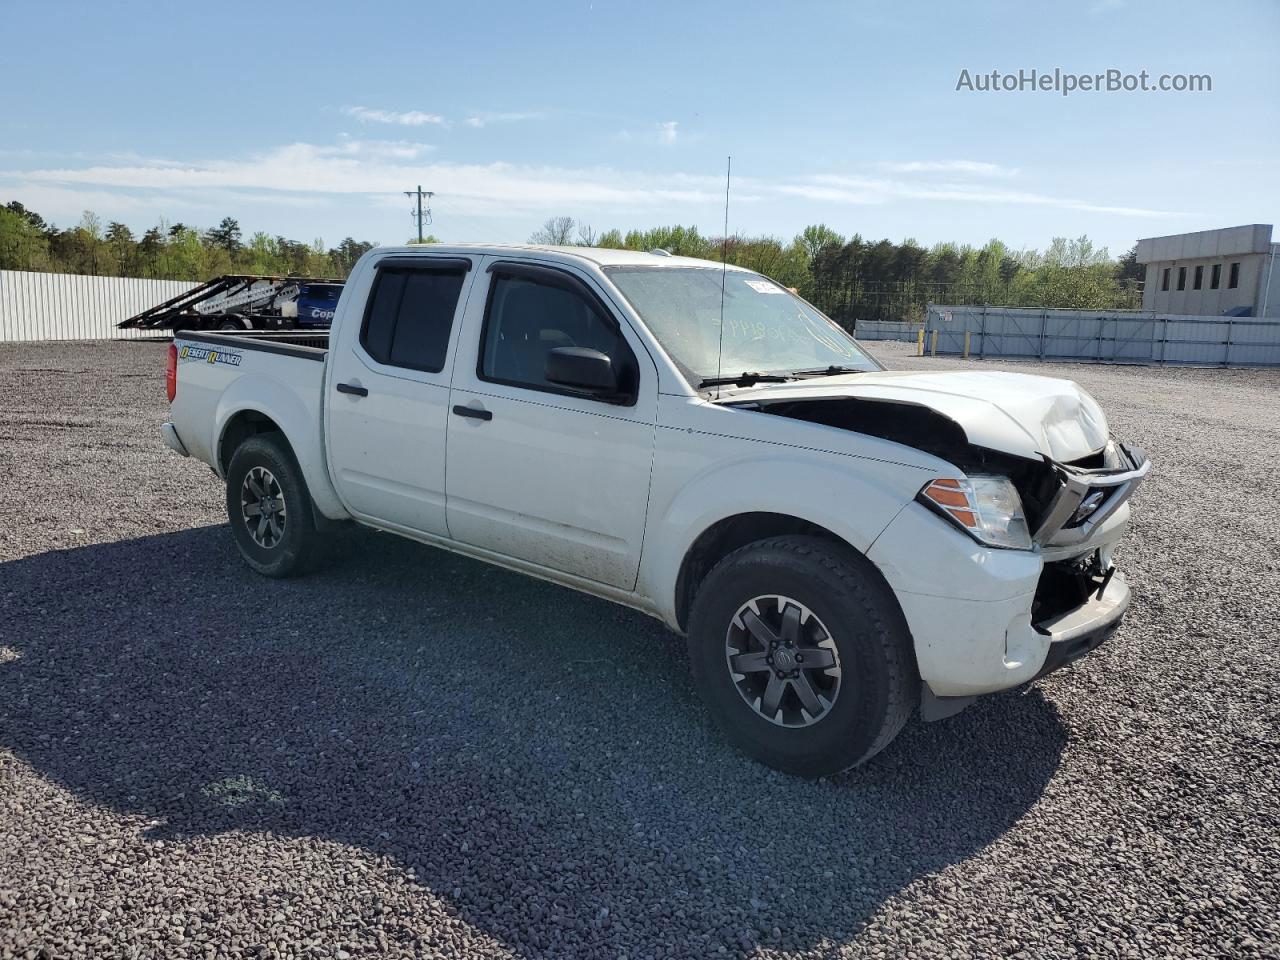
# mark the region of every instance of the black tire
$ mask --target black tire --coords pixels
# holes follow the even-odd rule
[[[324,537],[316,529],[311,499],[301,470],[280,433],[266,433],[252,436],[243,442],[233,454],[227,476],[226,505],[233,536],[245,561],[257,572],[270,577],[283,578],[300,575],[314,569],[324,558]],[[283,500],[283,510],[272,516],[279,517],[262,536],[262,542],[255,538],[261,519],[255,524],[245,515],[244,498],[252,499],[254,486],[269,490],[273,510],[276,501]],[[255,483],[247,485],[246,478],[255,472]]]
[[[851,549],[815,537],[796,535],[768,539],[744,546],[720,561],[703,581],[695,599],[689,623],[690,658],[694,677],[714,719],[737,748],[769,766],[804,777],[827,776],[863,763],[888,745],[904,726],[918,702],[919,684],[909,630],[894,597],[870,562]],[[757,684],[773,684],[782,658],[752,664],[753,673],[738,674],[729,666],[732,651],[758,642],[758,635],[748,636],[746,604],[755,600],[762,617],[769,619],[769,602],[780,619],[795,604],[776,599],[789,598],[808,610],[805,626],[789,628],[808,632],[798,647],[781,639],[786,631],[780,627],[775,633],[782,646],[823,656],[809,656],[809,663],[836,661],[832,669],[798,668],[785,676],[810,677],[807,693],[820,692],[831,700],[813,701],[826,707],[814,720],[801,710],[800,680],[778,680],[784,690],[781,709],[767,719]],[[820,641],[837,652],[835,658],[808,644]],[[749,655],[759,658],[768,653],[769,643]],[[771,636],[758,617],[752,623]],[[797,667],[793,653],[784,664]],[[747,662],[734,657],[736,666]]]

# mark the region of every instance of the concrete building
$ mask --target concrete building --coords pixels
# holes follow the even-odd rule
[[[1280,245],[1271,241],[1273,226],[1266,224],[1248,225],[1138,240],[1137,261],[1146,265],[1143,310],[1165,314],[1268,317],[1280,317],[1280,282],[1273,282]]]

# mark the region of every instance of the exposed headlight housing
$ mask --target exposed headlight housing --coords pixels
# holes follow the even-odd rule
[[[919,494],[920,501],[953,523],[979,542],[989,546],[1012,549],[1031,549],[1032,541],[1019,494],[1010,480],[999,476],[976,475],[963,479],[935,479],[925,486]]]

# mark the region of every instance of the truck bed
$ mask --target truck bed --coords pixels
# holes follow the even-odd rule
[[[213,465],[220,472],[225,469],[228,450],[222,448],[221,439],[236,423],[244,410],[259,429],[263,421],[270,421],[290,438],[293,450],[308,479],[324,497],[326,470],[323,460],[321,401],[329,336],[327,331],[285,332],[236,331],[219,333],[176,331],[174,337],[177,388],[171,408],[173,426],[189,454]]]

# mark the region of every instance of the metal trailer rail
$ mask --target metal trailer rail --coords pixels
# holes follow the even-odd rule
[[[222,275],[117,323],[119,329],[205,329],[227,320],[243,317],[268,317],[284,320],[281,315],[255,313],[253,307],[260,301],[271,302],[290,285],[302,286],[312,284],[343,285],[345,281],[341,279],[252,275]],[[217,307],[216,298],[227,304],[228,309],[205,312],[196,309],[201,303]],[[258,294],[252,290],[256,284],[268,284]]]
[[[991,358],[1033,358],[1046,361],[1237,367],[1280,367],[1280,319],[1215,316],[1164,315],[1134,311],[1099,311],[929,304],[921,344],[924,352]]]

